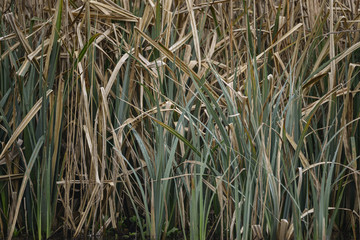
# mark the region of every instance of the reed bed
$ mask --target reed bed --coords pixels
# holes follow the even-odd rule
[[[342,0],[259,1],[251,0],[176,0],[172,1],[150,0],[30,0],[26,1],[2,0],[0,7],[0,238],[9,239],[26,235],[38,239],[48,238],[59,234],[70,237],[103,235],[107,232],[136,239],[282,239],[328,239],[339,234],[352,238],[360,238],[360,195],[359,168],[360,130],[358,126],[360,115],[359,75],[360,47],[360,1]]]

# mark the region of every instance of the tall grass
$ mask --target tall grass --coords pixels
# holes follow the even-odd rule
[[[10,239],[17,235],[29,235],[40,240],[61,233],[68,237],[105,234],[106,230],[115,229],[119,235],[131,234],[143,239],[165,239],[173,237],[188,239],[327,239],[339,234],[354,238],[359,237],[360,211],[359,166],[360,132],[358,125],[360,115],[359,100],[359,4],[355,1],[207,1],[195,0],[157,1],[153,0],[45,1],[5,1],[0,6],[0,144],[0,238]]]

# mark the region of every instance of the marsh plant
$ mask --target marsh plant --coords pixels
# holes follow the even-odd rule
[[[114,229],[120,235],[128,231],[136,239],[167,239],[174,236],[179,239],[327,239],[340,233],[351,238],[359,237],[360,184],[359,180],[360,118],[359,78],[360,44],[360,7],[358,1],[338,0],[268,1],[206,0],[32,0],[22,1],[3,0],[0,7],[0,238],[9,239],[17,235],[41,239],[60,234],[71,237],[105,234],[107,230]]]

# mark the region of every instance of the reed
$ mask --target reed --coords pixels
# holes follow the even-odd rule
[[[360,3],[346,0],[332,1],[178,0],[173,1],[149,0],[49,0],[4,1],[0,5],[0,238],[9,239],[21,235],[41,239],[59,235],[70,237],[103,235],[110,230],[121,236],[130,234],[142,239],[267,239],[329,239],[339,233],[355,239],[359,237],[360,211],[359,166],[360,132],[358,125],[360,117],[359,30]]]

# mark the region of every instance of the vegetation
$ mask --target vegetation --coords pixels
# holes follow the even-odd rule
[[[346,234],[350,238],[360,237],[360,192],[359,169],[360,130],[358,125],[360,117],[359,73],[360,49],[360,7],[358,1],[337,0],[276,1],[234,0],[176,0],[172,1],[150,0],[34,0],[22,1],[3,0],[0,7],[0,238],[9,239],[20,234],[42,239],[60,233],[73,237],[104,234],[106,230],[115,229],[116,233],[139,239],[166,239],[174,236],[181,239],[328,239],[337,234]]]

